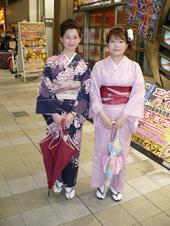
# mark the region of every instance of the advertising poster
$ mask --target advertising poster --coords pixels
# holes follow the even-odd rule
[[[156,85],[146,84],[145,107],[144,113],[144,117],[139,123],[137,130],[132,137],[132,147],[133,147],[150,157],[164,166],[170,170],[170,91],[159,88]]]
[[[20,22],[19,25],[19,33],[20,39],[21,51],[23,62],[24,71],[26,74],[42,72],[45,63],[47,59],[47,46],[45,34],[45,30],[44,23],[41,22],[37,23],[32,23],[28,22],[24,23],[25,22]]]
[[[133,28],[136,33],[143,38],[147,40],[152,40],[156,31],[157,27],[157,24],[163,8],[165,0],[142,1],[140,0],[127,0],[127,8],[128,18],[128,22]]]
[[[87,10],[92,8],[104,6],[112,3],[112,0],[80,0],[82,1],[78,0],[74,0],[73,6],[73,10],[76,11],[83,10]]]

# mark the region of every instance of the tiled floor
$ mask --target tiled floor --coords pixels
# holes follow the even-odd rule
[[[96,200],[94,190],[90,186],[91,167],[93,152],[93,146],[94,130],[91,124],[87,122],[84,127],[79,173],[76,189],[76,197],[72,200],[66,201],[63,194],[57,196],[52,193],[48,199],[47,194],[46,178],[42,158],[39,152],[39,147],[38,142],[45,134],[45,124],[41,116],[35,114],[35,101],[38,84],[38,80],[33,80],[25,83],[20,79],[16,78],[6,70],[0,70],[0,226],[54,226],[58,225],[73,226],[97,226],[101,225],[112,226],[128,226],[132,225],[136,226],[140,225],[147,226],[170,226],[170,172],[132,148],[129,153],[129,164],[123,199],[120,203],[116,203],[108,196],[104,201]]]

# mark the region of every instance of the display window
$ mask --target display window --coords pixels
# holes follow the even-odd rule
[[[103,15],[102,13],[92,13],[91,15],[90,13],[90,18],[89,23],[90,27],[95,26],[101,27]]]
[[[114,26],[115,24],[115,13],[113,12],[106,12],[104,15],[104,27],[109,27],[109,28]]]
[[[84,29],[83,29],[85,25],[85,17],[83,12],[79,13],[74,14],[74,19],[79,22],[80,26],[82,27],[81,36],[81,42],[78,47],[77,50],[78,53],[83,56],[84,54],[84,45],[85,47],[84,41],[85,43],[84,36]]]
[[[98,44],[102,43],[101,42],[101,28],[90,28],[89,31],[89,43]]]
[[[101,58],[101,47],[99,46],[90,45],[89,48],[89,57],[88,55],[89,60],[94,61],[99,61]]]

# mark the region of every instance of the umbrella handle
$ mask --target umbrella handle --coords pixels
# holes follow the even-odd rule
[[[118,129],[112,129],[111,134],[111,142],[117,139],[118,139]],[[113,136],[114,134],[113,130],[116,131],[115,134],[114,138]]]
[[[62,135],[66,135],[67,133],[66,129],[65,128],[65,120],[64,117],[61,121],[60,125],[61,127],[61,133]]]

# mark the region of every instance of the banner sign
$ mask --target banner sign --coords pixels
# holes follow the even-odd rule
[[[78,0],[74,0],[73,7],[74,12],[79,11],[92,9],[97,7],[101,7],[109,5],[114,1],[110,0],[80,0],[82,1]]]
[[[42,72],[45,63],[47,59],[47,45],[46,40],[44,23],[40,22],[36,23],[24,22],[19,22],[19,45],[21,45],[21,49],[20,47],[23,63],[24,73],[28,74]]]
[[[145,101],[144,118],[140,121],[136,132],[133,134],[131,146],[142,152],[161,164],[170,170],[170,91],[160,88],[159,89],[156,85],[152,85],[147,83],[145,84],[146,90]]]
[[[165,1],[166,0],[149,0],[145,1],[137,0],[127,0],[127,7],[128,19],[128,23],[132,26],[134,31],[140,36],[145,39],[149,40],[153,39],[154,34],[156,33],[158,21],[162,11]]]

